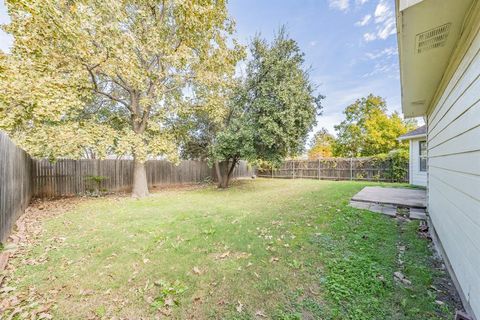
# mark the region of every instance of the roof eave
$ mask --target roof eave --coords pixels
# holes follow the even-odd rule
[[[406,118],[416,117],[425,115],[432,101],[447,67],[456,43],[460,37],[464,19],[473,0],[396,0],[397,39],[399,51],[400,75],[401,84],[402,112]],[[445,43],[441,46],[424,49],[419,47],[420,40],[419,35],[425,34],[448,24],[448,28]]]
[[[406,137],[402,136],[396,139],[399,141],[411,140],[413,139],[426,138],[427,135],[425,134],[417,134],[419,135],[405,136]]]

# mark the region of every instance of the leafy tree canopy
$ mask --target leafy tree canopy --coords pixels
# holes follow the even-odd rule
[[[318,132],[317,131],[312,139],[310,148],[308,151],[308,158],[311,160],[327,157],[332,157],[333,154],[332,149],[335,142],[335,137],[331,134],[325,128],[321,128]]]
[[[244,77],[240,78],[235,88],[227,94],[231,97],[225,101],[226,115],[221,121],[208,120],[208,125],[200,130],[201,135],[196,134],[197,141],[209,144],[208,157],[213,161],[226,163],[221,170],[217,167],[217,174],[223,178],[223,186],[227,186],[230,175],[236,163],[241,160],[279,162],[288,156],[295,155],[302,151],[305,144],[306,136],[316,121],[316,115],[320,113],[323,96],[314,94],[315,88],[309,78],[309,72],[304,67],[304,56],[296,42],[288,37],[283,27],[275,37],[271,44],[257,36],[253,40],[250,47],[251,57],[247,64]]]
[[[371,94],[366,97],[359,99],[344,110],[345,120],[335,127],[337,134],[337,138],[333,150],[334,156],[344,156],[348,157],[365,156],[369,156],[386,153],[397,148],[405,148],[406,144],[399,142],[397,138],[416,127],[416,121],[404,121],[396,111],[390,115],[387,114],[387,108],[385,100],[379,96],[375,96]]]
[[[146,180],[143,162],[150,156],[162,155],[174,160],[178,157],[177,140],[179,134],[174,125],[176,119],[200,109],[215,120],[224,116],[222,89],[231,85],[237,61],[243,57],[243,48],[228,39],[235,27],[228,16],[226,0],[193,0],[187,1],[165,0],[80,0],[16,1],[12,0],[6,2],[12,22],[3,28],[14,36],[14,44],[11,54],[0,59],[0,128],[6,130],[29,152],[35,156],[52,158],[63,157],[79,158],[86,148],[93,149],[100,157],[109,153],[133,155],[144,185],[141,194],[145,194]],[[134,172],[134,192],[137,179]],[[198,100],[205,102],[201,104],[193,103]]]

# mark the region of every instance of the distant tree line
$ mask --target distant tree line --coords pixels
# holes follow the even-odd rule
[[[336,137],[323,128],[316,132],[312,139],[308,152],[309,159],[316,159],[324,157],[362,157],[375,156],[384,157],[393,152],[401,154],[404,159],[408,154],[408,145],[404,142],[397,141],[398,137],[415,128],[417,124],[415,120],[403,120],[397,112],[388,115],[386,101],[381,97],[370,94],[366,97],[360,98],[346,108],[343,112],[345,119],[339,124],[334,127],[336,132]]]

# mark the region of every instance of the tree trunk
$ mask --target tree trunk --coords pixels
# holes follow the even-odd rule
[[[218,188],[223,188],[223,178],[221,172],[220,165],[218,161],[215,161],[215,167],[217,179],[218,184]]]
[[[236,159],[233,159],[231,164],[230,166],[230,161],[227,160],[224,169],[224,174],[221,174],[220,166],[219,166],[218,162],[215,163],[218,181],[218,187],[221,188],[228,188],[231,177],[237,161]]]
[[[136,198],[140,198],[147,197],[149,194],[147,180],[145,163],[138,160],[134,158],[134,165],[133,180],[132,197]]]

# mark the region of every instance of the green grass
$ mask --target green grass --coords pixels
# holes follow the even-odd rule
[[[61,319],[112,318],[152,318],[160,314],[182,319],[449,319],[453,316],[449,307],[435,305],[435,295],[428,289],[438,274],[431,266],[431,254],[427,242],[417,236],[418,221],[399,225],[396,220],[371,212],[348,207],[349,198],[368,183],[304,180],[261,180],[243,181],[224,191],[211,187],[194,190],[163,191],[141,200],[111,198],[87,200],[72,211],[44,221],[45,230],[38,243],[28,251],[28,257],[17,257],[13,260],[16,270],[9,284],[19,293],[34,288],[43,298],[56,302],[49,312]],[[405,288],[395,283],[392,274],[400,268],[413,285]],[[47,258],[45,262],[29,265],[24,264],[25,258],[37,259],[42,256]],[[401,244],[407,247],[399,267],[397,246]]]

